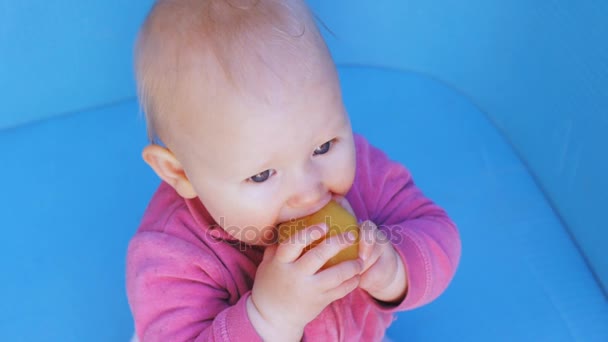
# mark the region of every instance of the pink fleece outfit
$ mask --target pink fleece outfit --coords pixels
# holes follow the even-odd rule
[[[262,258],[264,248],[240,244],[218,227],[198,199],[184,200],[167,183],[162,183],[151,201],[140,226],[129,246],[127,260],[127,292],[130,306],[135,320],[136,332],[142,341],[262,341],[249,320],[246,310],[246,300],[250,295],[257,268]],[[356,174],[353,186],[346,196],[358,219],[372,221],[385,232],[402,258],[407,272],[408,292],[404,300],[397,305],[390,306],[377,301],[360,288],[332,303],[315,319],[306,326],[303,339],[307,341],[380,341],[393,319],[393,313],[421,306],[433,300],[443,292],[453,277],[460,258],[461,246],[457,229],[444,211],[424,196],[414,183],[408,171],[401,165],[388,159],[384,153],[370,145],[361,135],[355,135],[356,153]]]

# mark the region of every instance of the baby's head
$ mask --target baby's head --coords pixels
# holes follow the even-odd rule
[[[344,196],[353,184],[355,169],[355,150],[350,122],[343,105],[336,70],[326,46],[303,0],[161,0],[154,7],[141,30],[136,50],[136,73],[140,100],[147,118],[149,137],[162,141],[165,147],[155,144],[148,145],[143,152],[144,159],[164,181],[169,184],[184,198],[199,198],[215,221],[238,240],[253,244],[265,244],[278,223],[309,214],[321,208],[334,196]]]

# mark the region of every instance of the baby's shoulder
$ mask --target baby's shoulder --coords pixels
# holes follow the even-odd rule
[[[175,244],[182,241],[195,247],[202,253],[211,252],[216,242],[212,233],[211,223],[194,214],[188,202],[178,194],[171,186],[164,182],[162,182],[150,201],[149,205],[145,211],[139,227],[134,237],[134,239],[141,235],[155,236],[162,240],[164,244]]]
[[[145,212],[139,228],[130,240],[127,255],[127,263],[135,273],[145,273],[151,263],[156,267],[154,272],[159,272],[176,277],[183,275],[201,280],[205,278],[214,280],[223,279],[226,272],[223,268],[224,263],[220,258],[216,250],[218,248],[216,240],[206,232],[206,227],[202,227],[190,213],[187,203],[168,185],[163,182],[159,187],[150,202]]]

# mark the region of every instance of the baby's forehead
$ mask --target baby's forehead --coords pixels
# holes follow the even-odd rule
[[[279,82],[301,82],[301,77],[309,77],[318,65],[331,60],[314,22],[303,1],[295,0],[276,1],[268,0],[237,1],[233,0],[164,0],[157,3],[145,23],[140,35],[136,56],[137,77],[140,88],[152,101],[169,101],[177,96],[167,95],[178,91],[182,82],[188,84],[193,78],[204,79],[207,85],[203,89],[213,94],[218,91],[215,83],[225,81],[238,90],[245,88],[256,90],[275,85]]]
[[[228,78],[234,78],[236,74],[256,71],[260,64],[269,65],[285,56],[292,57],[297,56],[299,60],[315,54],[310,52],[320,48],[323,42],[303,1],[295,0],[278,1],[274,0],[161,0],[156,5],[147,19],[141,32],[139,41],[142,55],[151,55],[170,71],[179,71],[193,63],[197,64],[215,62],[225,73]]]
[[[331,139],[348,125],[348,119],[343,107],[337,86],[314,88],[315,91],[299,94],[287,94],[284,103],[269,103],[253,98],[249,101],[230,101],[219,107],[215,115],[197,115],[191,122],[181,127],[189,133],[175,131],[177,135],[189,138],[181,140],[182,146],[192,146],[195,150],[196,158],[209,165],[215,165],[231,172],[223,176],[245,176],[258,170],[263,171],[266,163],[276,165],[296,155],[304,155],[312,153],[313,149]]]

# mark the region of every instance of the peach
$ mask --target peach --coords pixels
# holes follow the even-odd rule
[[[315,241],[310,245],[304,249],[303,253],[323,242],[328,236],[339,235],[349,231],[353,231],[355,235],[355,242],[352,246],[347,247],[331,258],[323,265],[321,269],[325,269],[344,261],[357,259],[358,255],[359,230],[356,218],[335,201],[330,201],[326,206],[314,214],[280,224],[278,228],[279,241],[283,242],[298,231],[310,226],[324,222],[328,225],[328,233],[322,238]]]

